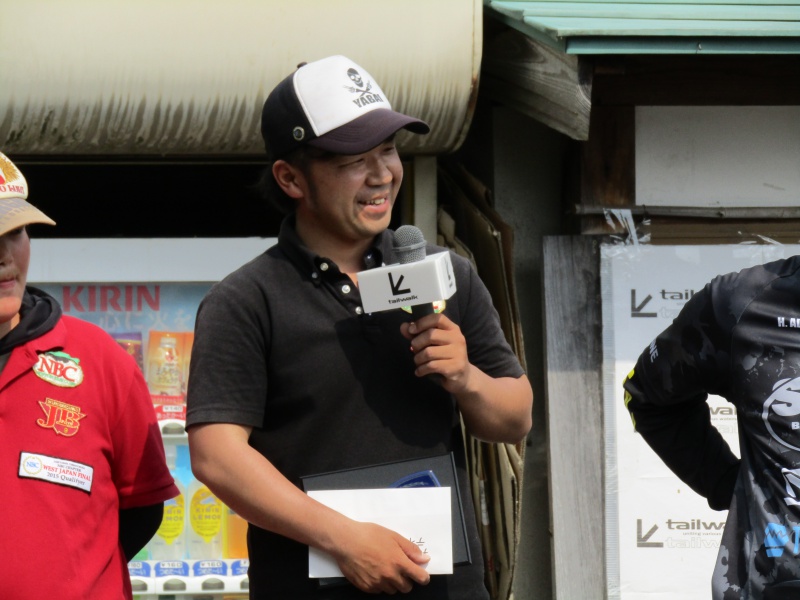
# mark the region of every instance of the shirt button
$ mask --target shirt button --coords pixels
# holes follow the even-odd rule
[[[351,287],[348,285],[346,284],[341,287],[343,293],[347,294],[351,291]]]
[[[313,279],[317,279],[319,276],[317,272],[312,272],[311,276],[312,278]]]
[[[361,315],[363,313],[363,309],[360,307],[356,307],[355,311],[357,315]]]
[[[329,265],[327,263],[323,262],[324,263],[321,263],[319,268],[323,271],[327,271],[329,269]]]

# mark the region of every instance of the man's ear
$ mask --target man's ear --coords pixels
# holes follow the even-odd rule
[[[303,173],[296,167],[283,160],[278,160],[273,163],[272,170],[273,175],[277,183],[288,196],[294,199],[299,199],[305,196],[305,179]]]

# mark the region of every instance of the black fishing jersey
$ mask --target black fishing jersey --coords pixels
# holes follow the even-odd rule
[[[711,508],[729,511],[712,580],[713,600],[760,600],[769,587],[800,578],[800,257],[796,256],[717,277],[689,300],[673,323],[644,350],[624,384],[626,404],[637,431],[680,479],[707,499]],[[741,461],[711,423],[707,398],[709,394],[721,396],[736,407]]]

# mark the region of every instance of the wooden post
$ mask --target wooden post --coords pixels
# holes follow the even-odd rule
[[[559,600],[602,600],[606,597],[603,466],[604,462],[601,311],[598,243],[590,237],[546,236],[543,247],[545,322],[545,360],[549,463],[554,599]]]

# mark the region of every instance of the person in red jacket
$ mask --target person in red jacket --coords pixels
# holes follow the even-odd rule
[[[92,324],[63,314],[54,298],[26,283],[31,250],[27,227],[33,223],[55,225],[55,221],[27,202],[28,185],[20,170],[0,152],[0,440],[0,488],[3,494],[4,533],[0,536],[0,598],[21,600],[102,598],[106,600],[131,600],[132,594],[127,562],[148,542],[160,525],[164,501],[179,494],[168,469],[154,410],[142,373],[136,363],[105,331]]]

